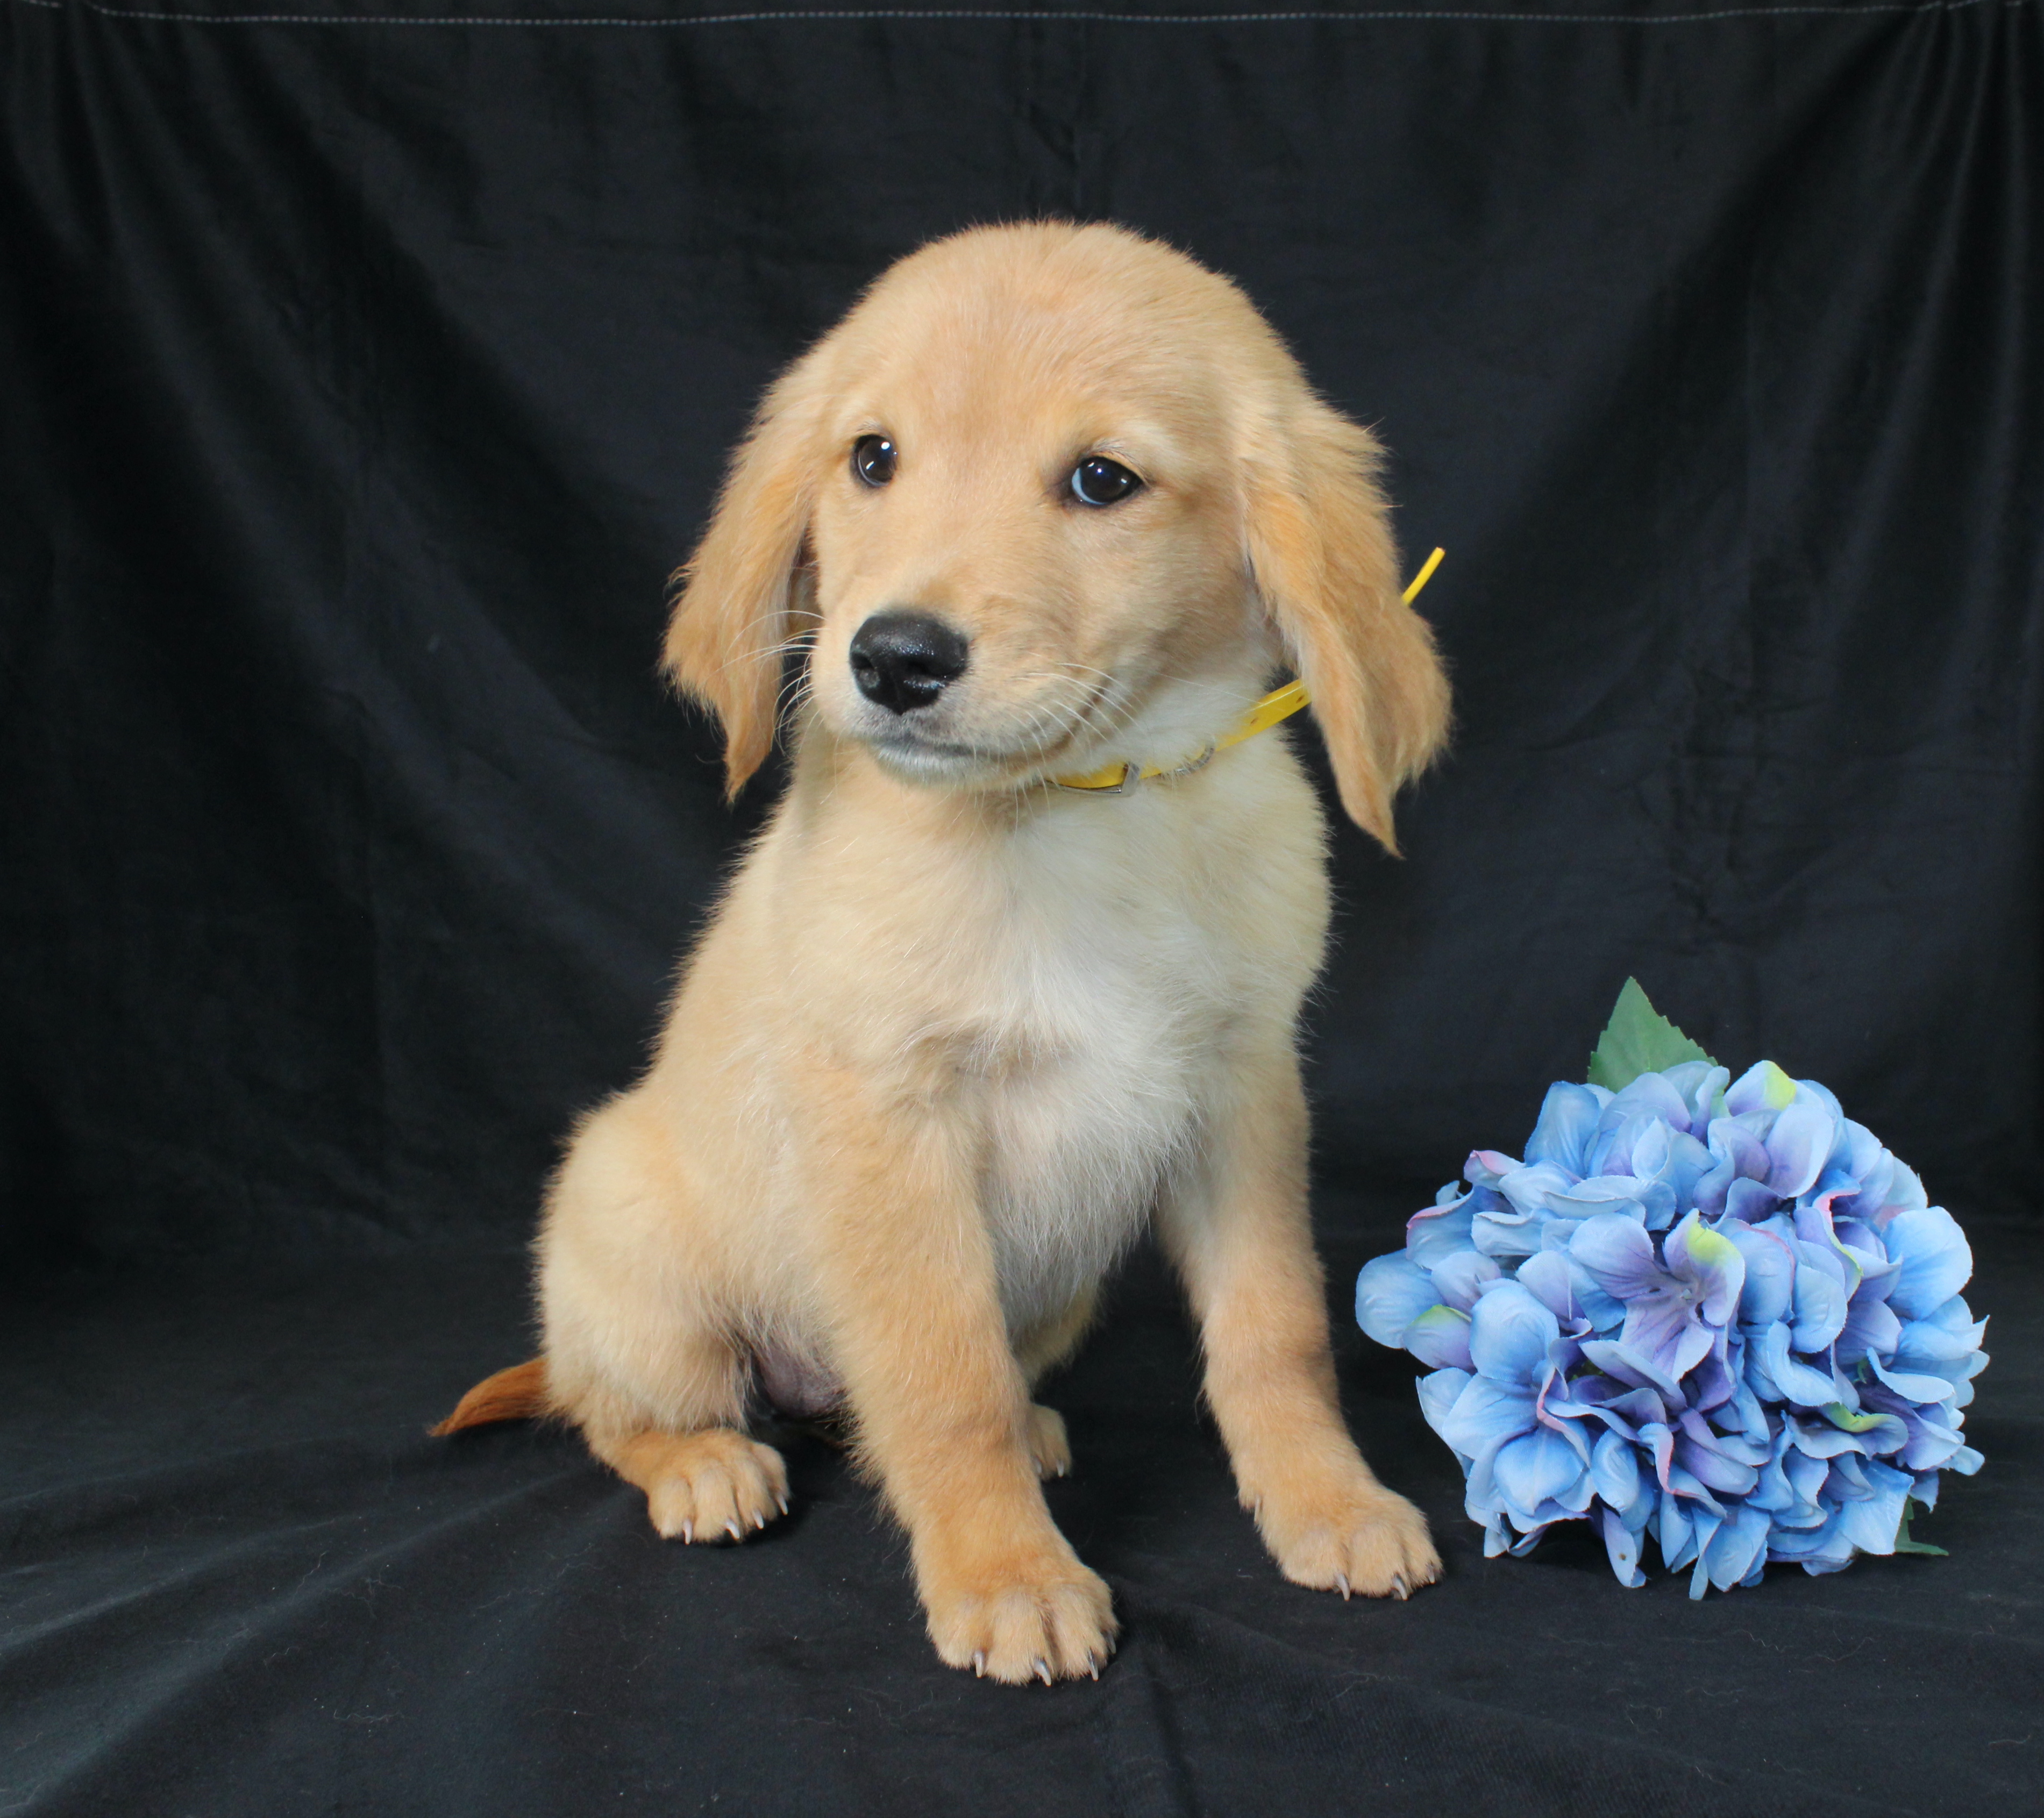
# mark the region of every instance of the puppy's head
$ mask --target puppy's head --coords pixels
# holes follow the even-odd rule
[[[689,565],[667,643],[667,664],[682,687],[720,716],[734,793],[771,748],[784,651],[805,637],[812,711],[894,772],[943,787],[1010,790],[1116,759],[1175,763],[1226,729],[1280,663],[1292,663],[1310,686],[1347,812],[1390,848],[1392,795],[1439,748],[1447,730],[1447,686],[1425,625],[1402,604],[1373,438],[1316,398],[1287,350],[1235,286],[1177,253],[1111,227],[1043,224],[975,230],[932,244],[898,264],[771,389],[732,467],[712,525]]]

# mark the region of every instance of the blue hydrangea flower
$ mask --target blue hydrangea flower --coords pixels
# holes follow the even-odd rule
[[[1770,1559],[1823,1573],[1905,1543],[1908,1503],[1934,1506],[1941,1471],[1976,1472],[1983,1459],[1962,1438],[1984,1329],[1961,1297],[1973,1267],[1967,1241],[1948,1211],[1929,1205],[1919,1180],[1819,1086],[1763,1061],[1739,1078],[1704,1060],[1640,1074],[1622,1090],[1556,1083],[1521,1159],[1478,1150],[1457,1182],[1409,1221],[1404,1248],[1367,1264],[1357,1286],[1358,1321],[1379,1343],[1408,1349],[1431,1370],[1418,1384],[1423,1411],[1464,1467],[1468,1514],[1485,1528],[1487,1552],[1523,1554],[1558,1520],[1592,1521],[1622,1582],[1642,1585],[1641,1552],[1650,1534],[1669,1570],[1692,1567],[1691,1595],[1756,1582]]]

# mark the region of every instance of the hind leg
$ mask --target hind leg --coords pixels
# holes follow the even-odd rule
[[[1070,1357],[1093,1323],[1097,1309],[1098,1290],[1094,1286],[1081,1293],[1060,1314],[1022,1334],[1016,1343],[1016,1359],[1032,1389],[1041,1378]],[[1027,1413],[1026,1441],[1039,1477],[1046,1480],[1070,1475],[1071,1457],[1064,1420],[1055,1409],[1032,1402]]]
[[[655,1120],[633,1094],[606,1105],[582,1127],[555,1183],[540,1244],[540,1286],[550,1400],[580,1428],[594,1454],[647,1495],[649,1516],[661,1535],[686,1542],[741,1540],[787,1509],[787,1476],[780,1455],[743,1432],[749,1363],[731,1339],[717,1279],[702,1266],[717,1247],[690,1220],[691,1196]]]
[[[652,1524],[663,1537],[686,1543],[744,1539],[788,1510],[786,1472],[778,1452],[730,1428],[710,1428],[682,1435],[646,1428],[620,1439],[590,1438],[592,1450],[621,1476],[645,1493]]]

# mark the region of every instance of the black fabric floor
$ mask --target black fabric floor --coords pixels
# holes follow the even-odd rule
[[[703,1812],[1331,1813],[2033,1814],[2044,1808],[2044,1242],[2033,1232],[1976,1227],[1975,1308],[1989,1314],[1992,1355],[1967,1429],[1989,1462],[1917,1527],[1950,1557],[1865,1560],[1835,1578],[1773,1567],[1762,1586],[1692,1603],[1685,1579],[1624,1591],[1587,1537],[1518,1560],[1484,1561],[1450,1455],[1420,1420],[1408,1360],[1348,1335],[1342,1363],[1352,1420],[1381,1472],[1423,1503],[1443,1543],[1447,1580],[1407,1605],[1341,1601],[1281,1583],[1234,1504],[1218,1443],[1196,1413],[1191,1345],[1161,1269],[1139,1255],[1100,1334],[1048,1397],[1070,1420],[1077,1469],[1049,1493],[1057,1519],[1114,1587],[1126,1640],[1102,1682],[1006,1689],[943,1669],[924,1639],[899,1541],[837,1454],[814,1437],[789,1436],[796,1512],[743,1549],[685,1550],[655,1538],[638,1497],[560,1432],[516,1425],[436,1442],[422,1431],[477,1374],[524,1354],[523,1270],[517,1259],[352,1263],[286,1278],[68,1277],[6,1310],[0,1512],[0,1812],[203,1818]],[[1338,1293],[1363,1257],[1330,1256]],[[1389,1205],[1352,1222],[1388,1228]]]

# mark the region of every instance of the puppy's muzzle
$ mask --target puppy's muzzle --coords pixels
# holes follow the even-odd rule
[[[848,651],[854,680],[862,695],[898,716],[932,704],[967,667],[969,644],[964,634],[927,613],[889,611],[872,614],[855,632]]]

